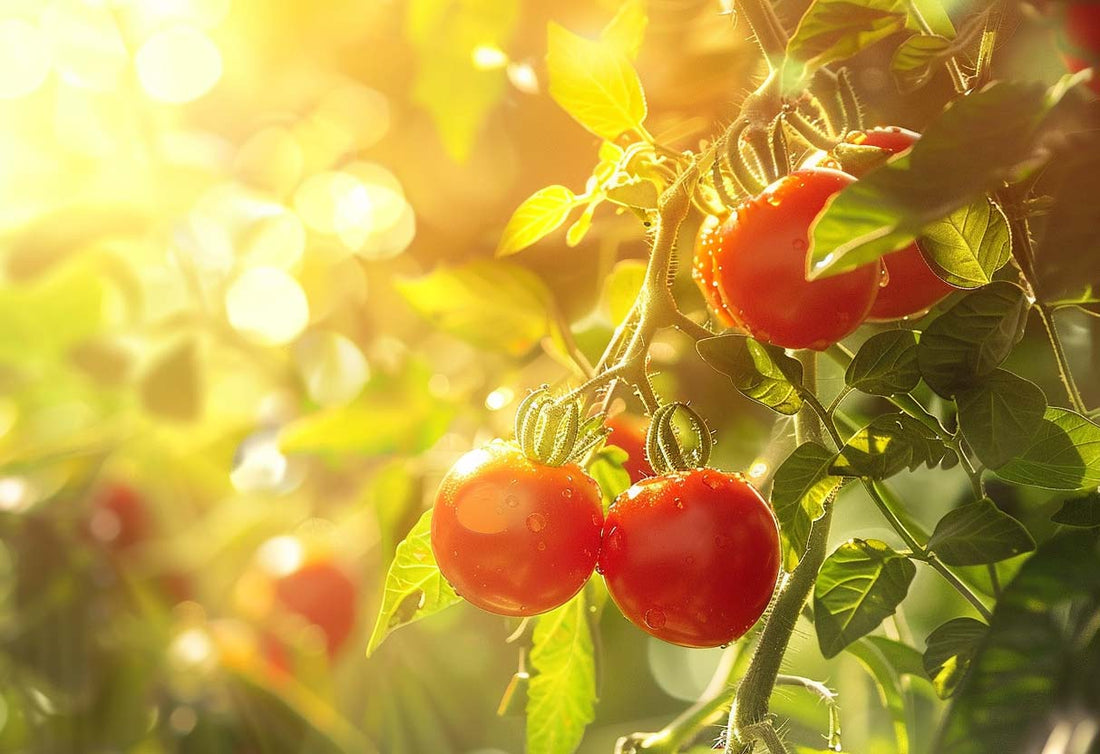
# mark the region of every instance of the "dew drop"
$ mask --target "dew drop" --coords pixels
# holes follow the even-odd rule
[[[727,642],[720,645],[720,649],[725,649],[729,647],[731,643],[732,642]]]
[[[568,474],[566,478],[567,482],[572,483],[574,480],[573,476]]]
[[[540,551],[545,551],[547,546],[545,542],[543,541],[539,541],[537,545],[537,549]]]
[[[572,498],[574,493],[572,488],[567,487],[562,490],[562,496],[566,498]]]
[[[723,549],[727,546],[728,542],[728,538],[724,535],[720,534],[716,534],[714,538],[714,543],[717,548]]]
[[[767,197],[767,203],[774,207],[778,207],[781,202],[780,198],[776,194],[772,194]]]
[[[880,288],[884,288],[889,285],[890,279],[890,275],[888,270],[885,265],[881,266],[879,281],[878,284]]]
[[[504,497],[504,501],[507,506],[511,508],[515,508],[519,505],[519,500],[517,496],[512,494],[509,494]]]
[[[531,513],[526,520],[526,525],[529,530],[534,533],[542,531],[546,525],[545,517],[541,514],[537,513]]]
[[[680,510],[682,510],[684,506],[683,503],[682,498],[676,497],[674,500],[675,507]]]
[[[713,490],[719,489],[721,485],[721,481],[712,474],[708,472],[704,472],[701,476],[701,480],[704,485]]]
[[[601,526],[602,523],[600,518],[597,514],[593,514],[592,517],[592,522],[594,526]]]
[[[687,556],[685,560],[686,564],[690,566],[690,565],[694,565],[696,559],[692,556]]]
[[[807,242],[802,239],[795,239],[792,244],[792,248],[797,252],[802,252],[806,251],[807,247]]]
[[[597,562],[595,566],[595,571],[600,574],[603,575],[604,571],[601,563]]]
[[[666,623],[666,617],[663,611],[656,609],[648,609],[644,615],[644,623],[650,628],[656,630],[663,628]]]

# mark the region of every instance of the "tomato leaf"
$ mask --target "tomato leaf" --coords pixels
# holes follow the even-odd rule
[[[1100,526],[1100,492],[1094,491],[1085,495],[1066,500],[1061,507],[1051,518],[1053,522],[1068,526],[1088,528]]]
[[[443,577],[435,561],[430,542],[431,509],[425,511],[403,541],[398,545],[386,577],[382,605],[366,650],[368,656],[373,653],[389,634],[398,628],[433,614],[459,602],[461,599]]]
[[[566,236],[566,243],[570,248],[577,247],[587,234],[591,226],[595,210],[602,200],[602,198],[596,198],[589,202],[582,213],[572,225],[567,229]]]
[[[1048,489],[1077,490],[1100,487],[1100,427],[1083,416],[1067,409],[1049,407],[1044,414],[1044,418],[1024,449],[1018,456],[997,470],[997,475],[1009,482]]]
[[[1011,235],[1008,222],[1003,212],[995,203],[984,197],[953,212],[948,216],[925,227],[920,242],[920,248],[927,260],[946,282],[961,288],[975,288],[992,282],[994,273],[1007,263],[1011,255]]]
[[[847,440],[830,472],[838,475],[866,477],[882,480],[907,468],[914,470],[922,464],[932,467],[940,463],[948,454],[948,450],[932,429],[916,419],[903,413],[887,413],[877,417]]]
[[[920,373],[917,363],[917,341],[914,332],[906,330],[891,330],[874,335],[863,344],[847,368],[845,375],[846,384],[865,393],[886,396],[911,392],[920,382]]]
[[[614,177],[603,188],[609,201],[627,207],[644,210],[652,210],[657,208],[658,198],[658,192],[656,186],[652,181],[642,178],[626,178]]]
[[[519,356],[525,354],[549,332],[548,304],[552,295],[538,276],[525,268],[510,262],[479,260],[461,266],[440,268],[420,278],[399,280],[396,284],[397,289],[416,311],[430,321],[439,329],[483,349]]]
[[[906,21],[907,8],[904,0],[814,0],[804,13],[787,46],[788,70],[783,74],[789,86],[803,79],[805,74],[830,63],[848,58],[875,43],[903,29]]]
[[[988,625],[970,617],[959,617],[946,622],[929,634],[923,659],[923,666],[938,696],[943,699],[951,697],[965,678],[973,658],[988,630]]]
[[[622,260],[615,265],[606,279],[603,288],[603,299],[607,308],[612,326],[619,326],[627,317],[644,282],[646,268],[646,264],[638,260]]]
[[[597,451],[588,467],[588,473],[598,484],[602,495],[605,510],[619,495],[631,486],[630,474],[623,466],[628,458],[628,453],[621,448],[613,445],[607,445]]]
[[[1096,631],[1100,616],[1100,529],[1065,532],[1046,542],[1024,564],[999,599],[986,635],[971,662],[969,673],[960,686],[931,750],[961,754],[1016,751],[1023,741],[1034,742],[1037,751],[1055,734],[1063,737],[1073,730],[1074,715],[1100,709],[1100,632]]]
[[[585,727],[593,720],[596,695],[594,649],[588,621],[588,601],[583,591],[568,603],[539,617],[534,632],[530,661],[535,674],[531,680],[528,694],[526,742],[528,754],[571,754],[580,743]]]
[[[647,105],[639,78],[630,61],[613,43],[594,42],[572,33],[555,23],[550,23],[548,31],[548,55],[549,91],[554,100],[585,128],[604,139],[614,140],[624,132],[640,128],[647,114]]]
[[[577,198],[569,188],[559,185],[552,185],[541,189],[524,201],[513,213],[504,230],[496,252],[497,257],[508,256],[528,247],[552,232],[563,224],[577,203]]]
[[[947,398],[978,384],[1000,366],[1023,335],[1030,303],[1021,287],[999,280],[968,293],[953,306],[932,322],[922,335],[918,348],[918,361],[923,378],[934,391]]]
[[[883,705],[889,713],[893,726],[896,746],[895,751],[899,754],[908,754],[912,746],[912,733],[903,676],[914,675],[914,663],[919,674],[920,656],[915,649],[879,636],[865,636],[846,647],[845,651],[853,656],[863,665],[874,681]]]
[[[172,348],[154,362],[141,381],[140,388],[141,398],[145,409],[161,417],[177,421],[189,421],[198,418],[202,410],[203,387],[197,347],[194,339],[187,339]]]
[[[843,544],[827,558],[822,567],[814,591],[815,627],[822,652],[827,659],[833,657],[850,644],[875,628],[887,617],[892,615],[905,596],[916,571],[914,564],[881,541],[854,539]]]
[[[922,35],[909,38],[896,49],[891,61],[890,68],[899,90],[904,93],[911,92],[923,86],[931,79],[936,67],[952,54],[953,46],[951,41],[938,35]]]
[[[967,441],[983,464],[992,469],[999,468],[1021,452],[1041,423],[1047,404],[1044,392],[1033,383],[1005,370],[997,369],[975,387],[960,391],[956,397],[959,427]]]
[[[773,480],[771,499],[788,551],[786,560],[789,567],[793,568],[801,558],[806,546],[810,525],[823,514],[825,501],[843,483],[843,479],[829,474],[829,470],[837,455],[816,442],[806,442],[796,448],[783,462],[776,471]]]
[[[928,542],[928,546],[945,564],[957,566],[990,564],[1034,550],[1035,542],[1025,527],[1014,518],[1002,512],[987,497],[951,510],[940,520]]]
[[[952,39],[956,36],[956,31],[942,0],[909,0],[910,17],[908,21],[909,28],[919,30],[926,26],[930,29],[933,34]],[[920,19],[914,18],[919,14]]]
[[[601,41],[608,46],[631,60],[636,59],[644,38],[645,31],[649,20],[644,0],[627,0],[619,8],[615,15],[604,28],[601,33]]]
[[[737,390],[747,397],[779,413],[790,415],[797,413],[803,404],[795,385],[800,383],[802,378],[802,367],[798,361],[786,355],[783,349],[759,342],[746,336],[735,334],[728,334],[697,341],[697,349],[701,357],[715,370],[729,377]]]

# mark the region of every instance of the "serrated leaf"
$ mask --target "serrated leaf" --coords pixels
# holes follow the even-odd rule
[[[971,95],[955,100],[929,128],[908,154],[901,155],[842,190],[815,221],[811,231],[812,244],[808,257],[808,273],[813,279],[853,269],[908,245],[930,224],[971,203],[998,185],[1019,166],[1034,156],[1037,138],[1056,100],[1039,85],[1001,81]]]
[[[822,567],[814,591],[815,627],[822,652],[827,659],[833,657],[850,644],[875,628],[887,617],[891,615],[905,597],[916,570],[912,562],[880,541],[854,539],[842,545],[827,558]]]
[[[548,29],[548,53],[547,58],[550,94],[577,122],[596,135],[608,140],[614,140],[624,132],[640,128],[647,116],[647,106],[640,80],[629,59],[610,44],[590,41],[551,22]]]
[[[909,38],[896,49],[890,64],[891,71],[899,90],[904,93],[911,92],[923,86],[931,79],[936,67],[942,63],[951,53],[952,47],[951,41],[941,36],[920,34]]]
[[[810,525],[824,513],[824,503],[842,483],[843,479],[829,474],[829,470],[837,455],[816,442],[807,442],[797,447],[783,462],[776,471],[773,480],[771,499],[784,538],[788,547],[787,565],[792,568],[800,559],[805,549]]]
[[[645,280],[646,264],[639,260],[624,260],[615,264],[604,283],[603,292],[603,299],[606,305],[612,325],[617,326],[624,322],[633,306]]]
[[[396,281],[396,288],[414,309],[442,331],[467,341],[480,348],[520,356],[528,352],[549,332],[547,307],[552,295],[538,276],[525,268],[509,262],[478,260],[461,266],[439,268],[423,277]]]
[[[561,185],[551,185],[536,192],[522,203],[513,213],[504,230],[496,252],[497,257],[508,256],[528,247],[552,232],[563,224],[577,203],[577,198],[571,190]]]
[[[814,0],[803,15],[787,46],[788,66],[801,63],[801,70],[786,72],[785,77],[789,83],[802,79],[806,73],[830,63],[848,58],[905,27],[907,9],[904,0]]]
[[[1005,464],[1023,450],[1043,419],[1047,404],[1044,392],[1033,383],[1005,370],[997,369],[976,386],[959,392],[956,397],[959,427],[971,448],[986,467],[994,470]]]
[[[985,197],[955,211],[948,216],[925,227],[920,240],[920,249],[932,266],[945,281],[959,288],[976,288],[992,282],[994,273],[1006,264],[1011,256],[1011,234],[1007,219],[1000,207]]]
[[[609,201],[623,206],[645,210],[657,209],[658,192],[654,183],[648,179],[640,178],[628,178],[623,180],[611,182],[603,188]]]
[[[728,334],[699,340],[696,347],[701,357],[713,368],[729,377],[738,391],[747,397],[780,413],[790,415],[797,413],[803,404],[794,383],[801,383],[802,367],[798,361],[786,355],[783,349],[759,342],[746,336],[735,334]]]
[[[1049,407],[1044,414],[1044,418],[1025,449],[1015,458],[997,470],[998,476],[1010,482],[1048,489],[1069,490],[1081,490],[1100,486],[1100,427],[1079,414],[1067,409]]]
[[[443,577],[436,563],[430,542],[431,510],[424,512],[407,536],[397,547],[395,555],[387,573],[381,607],[366,650],[368,656],[373,653],[389,634],[398,628],[438,612],[462,600]]]
[[[923,661],[925,671],[939,697],[945,699],[951,697],[965,678],[973,658],[988,630],[988,625],[970,617],[959,617],[942,624],[928,636]]]
[[[597,483],[601,491],[605,510],[619,495],[631,486],[631,480],[629,472],[625,469],[624,465],[628,458],[628,453],[621,448],[613,445],[607,445],[597,451],[588,467],[588,473]]]
[[[648,16],[644,0],[626,0],[619,8],[615,15],[604,28],[601,33],[601,41],[631,60],[636,59],[644,38],[645,31],[648,24]]]
[[[918,361],[923,378],[934,391],[947,398],[978,384],[1000,366],[1023,335],[1030,303],[1020,286],[1002,281],[997,281],[970,292],[931,323],[922,335],[918,348]]]
[[[988,497],[966,504],[947,513],[938,523],[928,542],[928,548],[934,552],[940,560],[949,565],[959,566],[995,563],[1034,550],[1035,544],[1034,539],[1020,522],[999,510]]]
[[[1100,621],[1100,530],[1078,530],[1059,534],[1043,544],[1002,592],[985,638],[971,662],[969,674],[960,686],[931,750],[956,754],[989,754],[1019,750],[1022,742],[1033,742],[1036,751],[1048,748],[1047,741],[1072,733],[1074,720],[1089,720],[1088,714],[1100,708],[1100,633],[1095,630]],[[1089,750],[1084,742],[1078,751]],[[1059,744],[1055,749],[1071,750]]]
[[[920,372],[917,363],[917,341],[914,332],[906,330],[891,330],[874,335],[863,344],[847,368],[845,375],[846,384],[865,393],[886,396],[911,392],[920,381]]]
[[[1066,500],[1058,511],[1052,515],[1051,520],[1057,523],[1068,526],[1088,528],[1100,526],[1100,492],[1094,491],[1088,494]]]
[[[164,418],[179,421],[189,421],[198,417],[202,408],[202,393],[201,372],[196,344],[193,339],[188,339],[175,346],[155,361],[141,380],[140,391],[142,402],[145,409]]]
[[[837,475],[865,477],[882,480],[907,468],[913,471],[922,464],[933,467],[944,458],[948,450],[933,430],[914,418],[902,413],[888,413],[877,417],[848,439],[831,471]]]
[[[596,697],[594,652],[587,614],[587,600],[583,591],[568,603],[540,617],[535,627],[530,658],[532,668],[536,673],[530,683],[528,695],[526,737],[528,754],[571,754],[580,743],[586,726],[593,720]]]

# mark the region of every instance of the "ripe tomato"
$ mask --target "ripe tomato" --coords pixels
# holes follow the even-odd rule
[[[692,276],[710,308],[724,327],[733,327],[737,322],[726,308],[717,287],[714,274],[714,255],[719,243],[720,236],[718,232],[723,220],[715,215],[709,215],[704,218],[698,231],[694,248]]]
[[[925,261],[917,244],[913,243],[901,250],[888,255],[881,260],[886,275],[867,318],[874,320],[891,320],[919,316],[956,289],[937,276]],[[878,128],[852,134],[848,140],[853,143],[877,147],[896,153],[909,149],[919,138],[919,134],[899,127]]]
[[[315,560],[304,563],[296,569],[277,578],[274,583],[274,595],[278,608],[300,616],[321,629],[325,636],[327,650],[330,658],[344,645],[355,623],[357,608],[357,590],[355,584],[341,568],[329,560]]]
[[[1100,5],[1092,2],[1067,2],[1064,9],[1065,39],[1063,57],[1068,68],[1075,73],[1089,67],[1094,67],[1094,74],[1088,85],[1095,92],[1100,94]]]
[[[870,309],[879,285],[880,267],[876,262],[842,274],[813,281],[806,280],[806,258],[810,226],[831,196],[855,180],[851,176],[835,170],[817,168],[798,170],[774,182],[759,195],[741,204],[718,228],[713,250],[713,276],[726,312],[753,337],[786,348],[810,348],[822,350],[857,329]]]
[[[92,537],[114,551],[120,551],[145,541],[152,535],[153,527],[143,497],[129,485],[121,483],[113,483],[103,489],[94,502],[87,525]]]
[[[613,600],[631,622],[659,639],[689,647],[709,647],[725,644],[743,636],[767,608],[779,573],[780,551],[778,528],[772,510],[756,490],[739,476],[705,468],[648,478],[623,493],[612,505],[605,524],[599,566]]]
[[[461,596],[478,607],[497,614],[525,616],[546,612],[566,602],[582,588],[595,567],[603,521],[600,491],[595,481],[576,465],[548,466],[527,458],[515,443],[496,441],[462,456],[442,479],[431,521],[431,545],[441,572]]]
[[[623,466],[630,476],[631,483],[636,483],[646,477],[653,476],[655,472],[645,456],[646,428],[642,421],[637,418],[624,413],[620,413],[608,419],[605,424],[611,431],[606,440],[607,444],[614,445],[626,451],[629,457]]]

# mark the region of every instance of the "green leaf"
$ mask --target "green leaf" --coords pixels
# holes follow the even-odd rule
[[[617,326],[624,322],[633,306],[644,281],[646,269],[646,264],[639,260],[622,260],[615,265],[606,279],[603,288],[603,299],[607,307],[612,325]]]
[[[619,8],[615,15],[604,28],[601,33],[601,41],[608,46],[631,60],[636,59],[644,38],[645,31],[649,20],[644,0],[626,0]]]
[[[922,335],[918,348],[918,361],[923,378],[934,391],[946,398],[954,397],[956,393],[975,386],[994,372],[1007,357],[1023,334],[1029,307],[1028,298],[1020,287],[1008,282],[998,281],[969,292],[954,305],[931,323]]]
[[[588,467],[588,474],[598,483],[602,496],[605,509],[623,492],[631,486],[630,474],[623,466],[628,458],[628,453],[620,447],[608,445],[597,451]]]
[[[548,31],[548,52],[547,59],[550,94],[577,122],[596,135],[612,141],[625,132],[641,128],[647,114],[647,105],[639,78],[627,56],[618,51],[613,44],[594,42],[572,33],[555,23],[550,23]]]
[[[889,413],[878,416],[847,441],[832,469],[834,474],[882,479],[888,478],[906,468],[914,470],[922,464],[932,467],[944,460],[948,450],[932,429],[916,419],[903,413]]]
[[[811,279],[851,270],[908,245],[930,224],[971,203],[998,185],[1018,166],[1033,157],[1037,138],[1055,101],[1040,85],[1001,81],[971,95],[957,99],[930,126],[908,154],[901,155],[842,190],[812,225],[808,270]]]
[[[735,334],[728,334],[697,341],[697,349],[701,357],[715,370],[729,377],[738,391],[747,397],[779,413],[790,415],[797,413],[803,404],[795,384],[800,384],[802,377],[801,363],[786,355],[783,349],[759,342],[746,336]]]
[[[551,185],[536,192],[522,203],[513,213],[504,230],[496,252],[497,257],[508,256],[528,247],[552,232],[563,224],[577,203],[577,198],[569,188],[559,185]]]
[[[909,0],[910,10],[909,28],[919,30],[926,24],[933,34],[952,39],[956,36],[956,31],[942,0]],[[919,14],[920,19],[914,18],[915,14]]]
[[[889,713],[894,731],[897,754],[909,754],[911,748],[909,718],[907,710],[905,690],[901,674],[888,658],[882,648],[869,641],[870,637],[865,637],[847,646],[846,651],[858,659],[873,679],[883,705]]]
[[[988,630],[988,625],[970,617],[959,617],[946,622],[929,634],[923,659],[924,669],[938,696],[943,699],[951,697],[956,691],[968,673],[972,660]]]
[[[421,517],[398,547],[387,574],[381,608],[367,647],[368,656],[375,651],[388,635],[398,628],[433,614],[458,603],[461,599],[443,577],[436,563],[430,542],[431,510],[427,510]]]
[[[814,0],[802,17],[787,46],[787,56],[790,62],[800,63],[807,73],[830,63],[848,58],[905,27],[907,9],[904,0]],[[784,75],[792,79],[802,79],[802,71],[796,76]]]
[[[956,754],[992,754],[1025,749],[1071,751],[1063,743],[1053,747],[1048,742],[1069,737],[1077,720],[1079,730],[1100,707],[1100,633],[1096,629],[1100,620],[1100,529],[1065,532],[1046,542],[1027,560],[999,598],[985,639],[971,662],[969,674],[958,691],[931,750]],[[1076,751],[1088,750],[1084,742]]]
[[[956,397],[959,427],[970,446],[984,465],[992,469],[998,468],[1022,452],[1041,423],[1047,404],[1043,391],[1033,383],[1005,370],[997,369],[975,387],[959,391]]]
[[[571,248],[575,247],[580,244],[590,229],[596,207],[601,203],[602,198],[596,198],[589,202],[582,213],[572,225],[567,229],[566,236],[566,244]]]
[[[174,421],[190,421],[198,418],[202,409],[202,393],[201,372],[195,340],[189,338],[176,345],[155,361],[141,380],[140,391],[143,405],[149,412]]]
[[[951,510],[939,522],[929,540],[928,547],[947,565],[959,566],[988,564],[998,562],[1035,549],[1035,542],[1025,527],[1014,518],[1002,512],[987,497]]]
[[[1094,491],[1088,494],[1066,500],[1060,509],[1051,517],[1052,521],[1063,525],[1088,528],[1100,526],[1100,492]]]
[[[483,349],[503,352],[512,356],[523,356],[549,332],[548,303],[552,296],[538,275],[518,265],[500,261],[478,260],[459,267],[441,267],[423,277],[396,281],[396,287],[413,308],[439,329]]]
[[[1081,490],[1100,486],[1100,427],[1079,414],[1067,409],[1051,407],[1045,411],[1044,419],[1024,450],[1014,459],[997,470],[997,475],[1009,482],[1048,489],[1069,490]]]
[[[865,393],[886,396],[911,392],[920,382],[920,373],[917,363],[917,338],[911,330],[891,330],[874,335],[863,344],[847,368],[845,375],[846,384]]]
[[[783,462],[776,471],[773,480],[771,499],[788,551],[786,560],[789,567],[796,565],[804,552],[811,523],[823,515],[825,502],[842,483],[843,479],[829,474],[829,470],[837,455],[816,442],[807,442],[797,447]]]
[[[657,209],[658,191],[655,184],[647,179],[616,176],[603,187],[608,201],[627,207],[645,210]]]
[[[877,627],[886,617],[891,616],[905,597],[916,570],[912,562],[880,541],[853,539],[839,547],[823,564],[814,591],[815,626],[822,653],[830,659],[847,646]]]
[[[976,288],[992,282],[994,273],[1007,263],[1011,255],[1011,234],[1007,219],[999,206],[984,197],[955,211],[946,217],[925,227],[920,242],[921,251],[946,282],[961,288]]]
[[[932,77],[936,69],[951,53],[953,46],[951,41],[938,35],[918,35],[909,38],[896,49],[890,64],[891,71],[899,90],[904,93],[909,93],[925,85]]]
[[[528,754],[571,754],[580,743],[586,726],[593,720],[596,695],[594,651],[587,615],[587,600],[583,591],[568,603],[540,617],[535,627],[530,658],[532,667],[536,674],[531,680],[528,694],[526,742]]]

